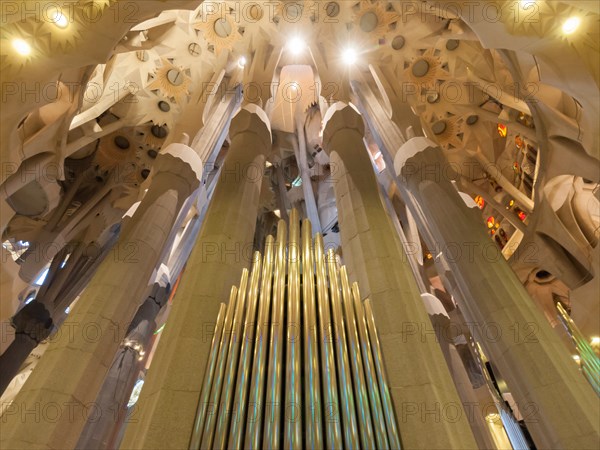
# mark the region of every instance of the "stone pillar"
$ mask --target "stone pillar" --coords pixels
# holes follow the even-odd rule
[[[244,107],[232,121],[230,129],[231,144],[198,239],[188,261],[185,273],[181,279],[173,305],[138,402],[136,421],[128,426],[122,448],[167,449],[188,448],[192,432],[214,327],[220,304],[226,301],[232,285],[237,283],[243,268],[251,264],[253,240],[266,155],[271,150],[271,137],[269,121],[265,113],[255,105],[249,104]]]
[[[359,282],[362,296],[371,298],[381,341],[384,359],[403,444],[405,448],[451,449],[465,449],[477,447],[445,361],[401,243],[382,202],[375,174],[363,142],[364,128],[362,118],[352,107],[339,103],[330,108],[324,119],[323,147],[330,155],[333,184],[337,202],[344,261],[348,268],[351,279]],[[453,414],[450,421],[445,415],[451,410]]]
[[[97,417],[90,417],[77,444],[77,449],[101,449],[110,448],[116,427],[122,424],[128,412],[128,401],[139,373],[146,361],[149,343],[156,328],[155,318],[168,299],[170,286],[162,286],[157,282],[151,287],[151,291],[146,300],[138,310],[129,327],[124,344],[114,359],[95,404],[99,410],[110,412]]]
[[[44,305],[34,300],[20,309],[11,321],[15,329],[15,339],[0,357],[0,395],[2,395],[12,380],[17,374],[20,368],[31,352],[38,344],[50,335],[53,327],[53,322],[50,313]]]
[[[447,271],[445,275],[459,290],[464,301],[460,306],[467,320],[473,323],[472,331],[487,357],[500,372],[514,398],[538,448],[597,448],[600,431],[599,401],[591,387],[580,373],[559,338],[537,308],[495,244],[490,240],[481,223],[480,210],[468,208],[451,183],[452,173],[441,150],[434,143],[423,137],[415,137],[402,146],[395,157],[395,169],[420,211],[419,218],[426,218],[428,227],[433,237],[438,248],[431,248],[436,254],[440,252]]]
[[[182,204],[198,186],[201,175],[201,162],[194,151],[183,144],[172,144],[156,159],[155,174],[152,185],[134,214],[123,226],[121,235],[112,255],[105,259],[43,357],[15,399],[9,413],[4,415],[3,431],[0,436],[0,446],[4,448],[41,447],[55,449],[74,448],[90,412],[90,406],[96,398],[113,358],[138,307],[144,291]]]

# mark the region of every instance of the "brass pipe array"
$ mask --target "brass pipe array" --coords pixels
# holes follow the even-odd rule
[[[373,315],[369,300],[362,303],[357,283],[351,285],[345,267],[338,268],[338,259],[332,249],[325,254],[322,235],[317,234],[313,241],[311,224],[307,219],[300,225],[297,212],[292,209],[289,229],[284,221],[279,221],[276,239],[267,237],[264,258],[258,252],[254,253],[250,277],[243,269],[239,289],[232,287],[228,305],[221,305],[210,350],[190,449],[339,449],[400,449],[400,440]]]

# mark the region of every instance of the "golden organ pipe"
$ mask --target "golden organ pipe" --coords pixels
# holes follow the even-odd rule
[[[233,323],[225,375],[222,390],[215,436],[212,448],[221,450],[225,448],[229,423],[234,386],[238,361],[239,351],[242,338],[241,333],[245,310],[245,303],[248,281],[248,270],[244,268],[242,273]]]
[[[340,294],[337,263],[335,254],[331,248],[327,255],[327,263],[329,271],[329,277],[331,297],[337,364],[339,384],[340,391],[344,441],[346,449],[356,449],[360,447],[360,443],[358,433],[355,406],[355,402],[352,387],[352,380],[350,366],[348,359],[348,352]]]
[[[221,303],[216,323],[215,330],[211,344],[211,347],[204,380],[197,412],[197,415],[189,448],[195,450],[199,448],[206,411],[207,405],[219,353],[219,345],[221,341],[227,308],[227,304]]]
[[[259,449],[260,442],[264,405],[264,397],[265,379],[269,339],[269,316],[270,312],[274,257],[274,241],[273,236],[268,236],[266,241],[260,297],[256,333],[251,382],[248,403],[248,418],[244,419],[246,428],[245,437],[245,449]],[[237,436],[233,435],[233,441],[230,437],[230,448],[235,449],[242,448]]]
[[[370,450],[375,448],[375,441],[369,403],[369,399],[367,391],[357,327],[354,313],[352,293],[350,287],[346,267],[342,266],[340,269],[340,275],[342,291],[343,307],[345,315],[345,324],[346,326],[352,375],[356,403],[361,444],[362,448],[366,450]]]
[[[211,449],[214,436],[214,427],[216,420],[221,390],[229,346],[229,340],[237,298],[237,287],[233,286],[231,290],[221,341],[219,349],[219,354],[215,371],[214,380],[206,411],[206,418],[204,423],[200,448],[203,449]]]
[[[281,431],[281,424],[282,378],[283,339],[286,263],[286,242],[287,228],[284,221],[279,221],[277,236],[277,252],[273,291],[272,304],[269,362],[266,393],[266,400],[264,410],[265,417],[264,421],[263,448],[268,449],[279,449],[279,439]]]
[[[300,450],[302,446],[302,399],[301,382],[302,334],[300,310],[300,234],[297,210],[293,209],[290,215],[288,254],[288,272],[286,342],[286,363],[285,367],[286,373],[284,415],[284,449],[289,450]]]
[[[257,449],[261,447],[268,449],[344,449],[400,448],[399,435],[370,302],[361,303],[358,283],[350,284],[345,266],[338,269],[335,253],[331,250],[325,256],[322,236],[317,233],[313,246],[311,221],[305,220],[300,230],[297,210],[292,210],[289,233],[285,222],[279,221],[276,240],[270,235],[266,239],[264,260],[258,252],[254,252],[251,275],[243,269],[239,289],[233,286],[228,304],[220,307],[203,382],[190,449]]]
[[[398,429],[396,423],[394,409],[386,377],[384,368],[381,348],[377,333],[370,300],[368,298],[364,303],[365,313],[369,336],[375,364],[385,418],[386,425],[390,447],[390,449],[400,449],[400,441]]]
[[[243,332],[241,335],[241,347],[239,361],[239,365],[235,387],[235,397],[232,411],[230,432],[228,440],[228,448],[237,449],[241,449],[241,442],[245,417],[248,388],[248,379],[250,371],[251,358],[255,341],[256,313],[258,301],[258,294],[261,265],[261,257],[260,252],[255,252],[253,259],[252,272],[250,278],[247,306],[247,310]]]
[[[315,240],[315,257],[317,281],[317,296],[319,323],[319,340],[321,347],[322,386],[323,390],[323,420],[325,427],[326,448],[330,450],[343,449],[341,432],[340,407],[338,392],[334,350],[335,344],[331,319],[323,239],[322,234],[317,234]]]
[[[303,326],[304,338],[304,362],[305,374],[304,379],[307,386],[305,390],[304,411],[305,424],[306,448],[315,450],[323,448],[323,442],[321,416],[320,410],[321,406],[318,348],[317,325],[315,298],[315,278],[314,258],[312,240],[312,229],[310,220],[304,220],[302,228],[302,285],[304,322]]]
[[[376,438],[378,448],[383,449],[389,448],[384,417],[375,368],[366,325],[364,312],[360,297],[360,293],[358,283],[354,282],[352,286],[352,294],[357,326],[360,338],[360,343],[365,371],[368,392],[370,401],[373,426]]]

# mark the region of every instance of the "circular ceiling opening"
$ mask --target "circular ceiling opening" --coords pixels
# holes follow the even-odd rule
[[[119,135],[114,138],[114,144],[120,149],[125,150],[129,149],[130,145],[129,141],[126,137]]]
[[[168,134],[166,127],[155,125],[151,127],[151,131],[152,135],[160,139],[164,139]]]
[[[247,10],[250,18],[251,18],[255,21],[256,21],[260,20],[263,16],[263,11],[259,4],[253,3]]]
[[[294,21],[301,17],[302,13],[302,7],[300,4],[296,3],[290,3],[284,6],[284,17],[289,20]]]
[[[163,112],[169,112],[171,108],[169,103],[164,101],[159,101],[158,104],[158,108]]]
[[[478,116],[476,115],[471,115],[466,119],[466,123],[469,125],[474,125],[478,120]]]
[[[214,27],[213,25],[214,30],[217,35],[218,36],[222,38],[226,38],[231,34],[232,30],[231,24],[224,18],[220,18],[214,22]]]
[[[400,36],[396,36],[392,41],[391,45],[394,50],[399,50],[403,48],[405,44],[405,39],[403,36],[399,35]]]
[[[460,42],[459,41],[454,39],[451,39],[446,42],[446,49],[450,51],[456,50],[459,46]]]
[[[154,159],[158,156],[158,152],[155,150],[153,149],[151,149],[147,151],[147,155],[152,159]]]
[[[440,96],[438,92],[432,92],[427,94],[427,102],[431,104],[436,103],[440,100]]]
[[[200,56],[201,52],[201,50],[200,45],[194,42],[192,43],[190,43],[188,47],[188,51],[190,55],[196,57]]]
[[[365,32],[371,32],[377,27],[378,23],[378,19],[377,15],[373,12],[369,11],[364,14],[360,19],[360,28]]]
[[[414,63],[412,69],[412,74],[416,77],[420,77],[418,78],[425,76],[428,72],[430,67],[428,62],[424,59],[420,59]]]
[[[179,86],[183,84],[184,78],[184,77],[181,71],[174,69],[172,69],[167,72],[167,78],[170,83],[174,86]]]
[[[446,129],[446,122],[444,121],[438,121],[432,125],[432,130],[435,135],[439,135],[443,133]]]
[[[150,170],[148,169],[144,169],[141,171],[141,175],[143,179],[147,179],[150,173]]]
[[[340,11],[340,7],[338,3],[336,2],[330,2],[326,5],[325,10],[328,17],[335,17],[339,15]]]

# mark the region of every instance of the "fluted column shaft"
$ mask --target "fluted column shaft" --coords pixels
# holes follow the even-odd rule
[[[337,204],[344,260],[349,269],[351,279],[359,282],[363,296],[371,298],[375,317],[378,325],[383,353],[403,445],[407,448],[456,449],[476,448],[476,444],[434,332],[404,251],[382,202],[372,165],[363,142],[364,128],[361,116],[349,106],[337,103],[326,113],[323,144],[330,156],[332,175]],[[452,421],[445,417],[450,407],[453,412]],[[432,331],[423,339],[423,329]]]
[[[481,223],[480,210],[468,208],[450,181],[453,177],[442,151],[432,142],[424,138],[412,138],[396,154],[395,169],[412,196],[421,213],[417,217],[427,217],[427,225],[438,246],[434,253],[440,253],[448,270],[445,276],[457,286],[465,303],[461,306],[476,338],[512,393],[538,448],[597,448],[600,431],[599,402],[591,387],[580,373],[559,338],[537,308],[494,242],[490,240]]]
[[[136,422],[129,424],[122,448],[188,449],[191,436],[214,328],[220,305],[227,298],[232,285],[237,284],[240,272],[251,263],[253,240],[266,153],[271,149],[270,125],[264,112],[254,105],[247,105],[232,121],[230,129],[231,143],[198,239],[190,256],[168,319],[141,394]]]
[[[116,352],[140,303],[144,291],[182,204],[198,185],[201,162],[189,147],[174,143],[156,160],[154,182],[132,217],[123,226],[122,234],[112,254],[105,259],[57,335],[17,396],[3,425],[0,441],[2,448],[24,448],[39,447],[61,449],[74,447],[90,414],[108,413],[96,410],[93,404]]]

